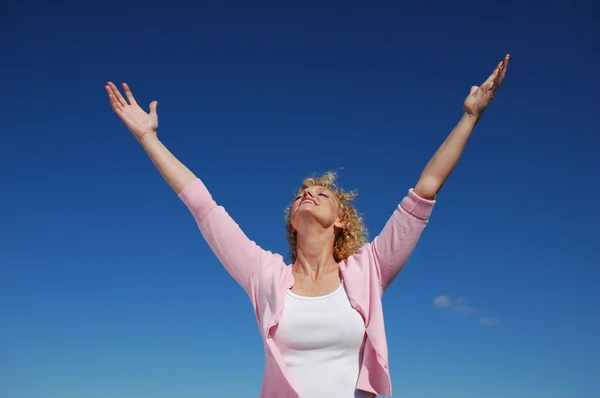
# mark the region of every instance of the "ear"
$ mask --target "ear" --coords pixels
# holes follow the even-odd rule
[[[335,221],[334,226],[334,227],[339,228],[337,229],[343,230],[345,227],[344,223],[339,218]]]

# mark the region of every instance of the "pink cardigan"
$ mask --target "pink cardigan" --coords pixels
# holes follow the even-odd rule
[[[265,362],[263,382],[260,397],[267,398],[299,397],[286,371],[286,365],[272,338],[284,309],[285,292],[295,284],[293,274],[281,255],[264,250],[248,238],[222,206],[217,205],[203,183],[198,178],[183,190],[179,196],[193,214],[203,236],[217,257],[231,275],[246,290],[254,309],[265,347]],[[356,253],[340,264],[340,269],[351,304],[364,318],[367,337],[364,345],[363,358],[356,388],[379,395],[391,396],[392,391],[389,371],[387,346],[381,297],[384,291],[399,273],[411,254],[427,222],[435,202],[421,198],[411,189],[394,212],[381,233],[372,242],[365,245]]]

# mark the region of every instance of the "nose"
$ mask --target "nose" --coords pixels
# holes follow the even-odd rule
[[[308,190],[305,190],[303,194],[303,198],[307,198],[305,197],[310,196],[312,198],[314,197],[312,193]]]

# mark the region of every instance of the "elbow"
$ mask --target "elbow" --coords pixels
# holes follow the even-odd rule
[[[414,192],[420,197],[424,199],[431,200],[435,199],[444,182],[443,180],[433,177],[421,177],[414,188]]]

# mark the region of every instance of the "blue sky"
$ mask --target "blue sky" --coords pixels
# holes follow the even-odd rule
[[[213,256],[184,205],[162,180],[136,141],[111,111],[103,86],[106,81],[128,82],[140,104],[159,100],[160,138],[202,180],[253,240],[271,251],[285,252],[283,211],[304,176],[339,168],[342,187],[360,190],[356,203],[374,237],[461,115],[462,102],[472,85],[481,83],[505,53],[513,54],[506,80],[474,134],[461,161],[440,194],[432,219],[408,264],[384,298],[394,396],[414,398],[590,398],[600,396],[600,346],[598,222],[599,169],[597,120],[599,67],[597,9],[591,2],[440,2],[359,4],[310,2],[151,3],[14,2],[4,7],[0,155],[2,186],[0,221],[0,398],[130,398],[257,397],[264,365],[262,345],[249,300]]]

